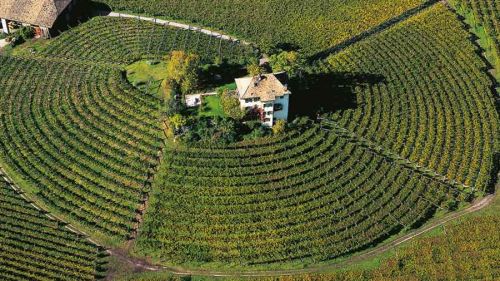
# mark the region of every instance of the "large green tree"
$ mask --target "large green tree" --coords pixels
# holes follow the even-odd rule
[[[304,57],[299,53],[295,51],[284,51],[280,53],[269,56],[269,62],[271,67],[274,72],[286,71],[290,77],[300,75],[301,72],[306,63]]]
[[[219,93],[221,97],[221,104],[223,108],[225,115],[236,120],[241,120],[245,116],[245,112],[241,109],[239,100],[238,99],[234,93],[234,92],[224,89]]]
[[[188,54],[182,51],[172,51],[170,55],[166,57],[167,67],[167,77],[168,85],[176,84],[180,87],[182,94],[187,94],[193,92],[198,87],[199,79],[200,59],[198,55],[194,54]]]

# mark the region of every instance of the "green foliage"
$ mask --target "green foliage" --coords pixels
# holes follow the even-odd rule
[[[259,62],[252,62],[251,64],[247,65],[247,71],[250,76],[256,76],[264,73],[264,69],[257,63]]]
[[[496,216],[486,216],[479,218],[467,218],[458,223],[444,226],[445,232],[433,237],[419,238],[406,247],[397,249],[394,255],[382,261],[380,267],[373,269],[352,269],[334,273],[312,274],[290,277],[286,276],[271,278],[255,278],[254,281],[298,281],[302,280],[317,281],[336,281],[340,280],[347,281],[390,280],[407,280],[411,281],[428,280],[496,280],[498,276],[497,261],[495,257],[500,250],[500,240],[498,234],[500,230],[500,218]]]
[[[211,118],[199,118],[192,120],[191,124],[189,124],[190,129],[181,138],[190,146],[196,144],[213,145],[217,145],[233,143],[238,140],[238,130],[237,125],[234,120],[215,116]]]
[[[0,84],[7,85],[0,87],[0,105],[2,117],[0,121],[0,158],[1,166],[9,169],[16,178],[22,178],[25,186],[37,189],[29,191],[43,202],[50,210],[86,231],[93,234],[96,239],[109,242],[124,241],[130,234],[144,190],[144,185],[151,168],[157,164],[157,153],[163,141],[159,119],[159,107],[161,103],[157,96],[141,92],[128,83],[119,69],[57,61],[6,57],[0,57]]]
[[[247,0],[189,0],[185,1],[169,0],[98,0],[109,5],[114,10],[132,11],[154,15],[162,15],[169,18],[192,22],[198,25],[202,25],[221,30],[255,43],[266,51],[274,48],[301,49],[308,55],[327,49],[405,12],[425,2],[424,0],[351,0],[347,1],[331,0],[317,0],[305,2],[300,0],[267,0],[263,1]]]
[[[252,47],[225,40],[220,40],[206,34],[172,27],[166,27],[148,22],[131,19],[106,17],[96,17],[83,24],[64,33],[51,42],[41,53],[45,56],[51,58],[55,57],[91,61],[95,63],[124,64],[129,64],[138,60],[147,59],[160,59],[174,50],[183,51],[187,53],[196,53],[203,63],[211,63],[220,58],[229,63],[240,63],[245,64],[245,60],[254,59],[255,55]]]
[[[272,128],[273,134],[277,135],[284,134],[286,130],[286,121],[284,120],[277,120],[273,127]]]
[[[185,117],[180,114],[175,114],[168,118],[168,121],[175,131],[180,129],[187,124],[187,121]]]
[[[18,31],[20,36],[25,40],[27,40],[33,38],[35,35],[35,31],[33,27],[29,26],[22,26]]]
[[[499,117],[493,101],[492,82],[484,71],[485,65],[468,39],[469,35],[455,15],[442,5],[438,4],[420,14],[378,35],[367,39],[329,58],[328,67],[332,73],[358,73],[357,78],[348,78],[338,82],[352,86],[344,94],[353,98],[356,104],[338,111],[332,116],[346,129],[383,146],[387,149],[417,164],[428,168],[452,180],[483,191],[491,186],[491,173],[494,168],[494,154],[498,153]],[[325,100],[335,93],[325,84],[321,85]]]
[[[453,195],[448,187],[394,163],[360,145],[356,145],[343,136],[323,131],[316,125],[305,131],[296,130],[270,138],[217,148],[212,146],[192,146],[168,148],[153,187],[155,200],[146,216],[142,231],[138,238],[135,250],[169,262],[180,263],[210,262],[219,265],[231,263],[246,266],[257,264],[278,264],[296,261],[305,264],[332,259],[374,244],[389,233],[396,233],[405,227],[410,227],[431,215],[436,207]],[[164,220],[173,216],[175,220]]]
[[[205,117],[225,117],[225,114],[221,104],[221,99],[219,95],[213,95],[209,96],[206,96],[202,97],[202,104],[198,112],[198,116]]]
[[[48,218],[40,211],[36,209],[19,196],[4,180],[0,178],[0,280],[39,280],[43,278],[49,280],[56,280],[64,276],[67,280],[93,280],[101,269],[98,265],[98,259],[99,251],[96,246],[66,229],[56,221]]]
[[[171,85],[174,84],[179,85],[180,89],[183,94],[188,94],[192,92],[197,89],[198,83],[199,78],[200,60],[199,56],[195,54],[187,54],[182,51],[173,51],[166,58],[167,69],[166,74],[167,83]]]
[[[452,6],[456,8],[459,13],[466,17],[466,18],[475,29],[484,29],[487,39],[483,42],[483,47],[486,48],[486,52],[491,56],[491,61],[497,72],[497,78],[500,79],[500,6],[497,1],[493,0],[452,0],[449,1]]]
[[[219,94],[221,99],[221,104],[225,114],[227,117],[232,118],[236,120],[242,120],[245,115],[245,111],[241,110],[240,102],[234,91],[230,91],[226,89],[225,89],[219,92]]]
[[[278,54],[270,55],[269,62],[273,72],[279,72],[283,71],[287,72],[289,76],[293,77],[298,75],[303,69],[306,63],[304,58],[297,52],[293,51],[287,52],[286,51]]]
[[[191,281],[191,278],[189,276],[185,276],[173,275],[171,273],[151,272],[146,272],[144,273],[129,274],[113,279],[116,281]]]
[[[10,43],[11,46],[14,47],[21,44],[34,37],[35,33],[34,29],[32,27],[28,26],[23,26],[15,32],[7,35],[5,36]]]

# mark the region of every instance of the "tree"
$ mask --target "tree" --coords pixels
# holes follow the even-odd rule
[[[168,120],[170,127],[174,129],[176,131],[180,129],[187,124],[187,122],[186,118],[182,115],[177,113],[168,118]]]
[[[286,121],[284,120],[277,120],[273,127],[272,126],[273,134],[277,135],[285,133],[286,129]]]
[[[235,93],[230,91],[227,89],[223,89],[219,94],[221,98],[221,104],[223,109],[226,116],[232,118],[236,120],[241,120],[245,116],[245,112],[241,109],[239,99],[233,94]]]
[[[185,94],[189,93],[195,90],[198,86],[199,80],[200,59],[198,55],[194,54],[187,54],[182,51],[172,51],[170,55],[166,58],[167,66],[167,78],[168,84],[172,85],[172,83],[179,85],[182,93]]]
[[[254,61],[248,65],[247,66],[247,72],[252,76],[256,76],[261,74],[265,71],[264,70],[258,63]]]
[[[288,75],[292,77],[300,75],[301,71],[305,65],[305,60],[302,55],[295,51],[283,51],[282,53],[276,54],[270,56],[269,62],[273,71],[274,72],[287,71]]]

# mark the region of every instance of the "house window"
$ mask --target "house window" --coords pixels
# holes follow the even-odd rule
[[[271,107],[274,105],[271,103],[267,103],[266,102],[265,107]]]
[[[280,96],[280,99],[284,99],[284,96]]]
[[[268,111],[267,113],[266,111],[266,115],[272,115],[274,113],[272,111]]]
[[[270,122],[271,119],[269,118],[265,118],[264,121],[266,122]]]
[[[257,102],[261,99],[259,98],[254,98],[253,101],[255,102]]]
[[[278,103],[276,104],[274,104],[274,111],[279,111],[283,110],[283,105]]]
[[[252,99],[245,99],[245,103],[251,103],[252,101]]]

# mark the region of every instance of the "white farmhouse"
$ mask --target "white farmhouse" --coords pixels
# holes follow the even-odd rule
[[[267,126],[271,127],[275,124],[276,120],[288,120],[289,104],[289,98],[291,94],[288,88],[288,76],[286,72],[279,72],[281,73],[266,74],[262,74],[258,76],[235,79],[237,86],[237,93],[242,109],[249,110],[255,110],[259,115],[263,124]]]

